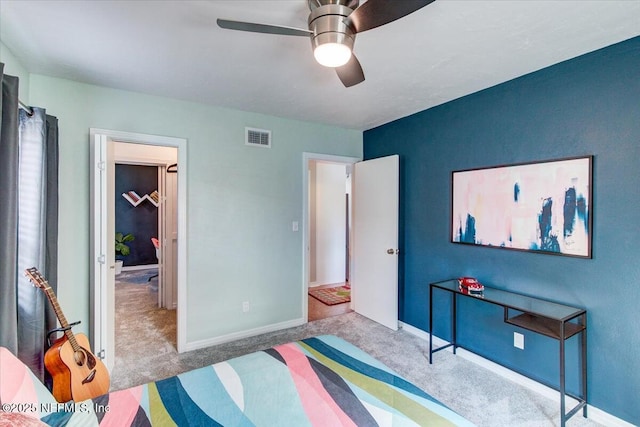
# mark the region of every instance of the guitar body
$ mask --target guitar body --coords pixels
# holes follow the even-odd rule
[[[90,347],[88,339],[85,334],[74,334],[79,350],[75,352],[66,335],[55,341],[45,354],[44,363],[53,380],[53,388],[52,393],[58,402],[62,403],[71,401],[78,402],[105,394],[109,391],[110,382],[108,370],[101,361],[88,350]]]
[[[90,344],[85,334],[74,334],[60,307],[56,296],[52,288],[35,266],[25,270],[25,274],[35,286],[43,290],[50,302],[55,312],[61,327],[53,331],[65,332],[63,336],[54,342],[44,356],[44,365],[52,377],[53,385],[52,393],[57,402],[64,403],[71,401],[78,402],[100,396],[108,393],[110,384],[109,373],[102,361],[95,356],[90,350]]]

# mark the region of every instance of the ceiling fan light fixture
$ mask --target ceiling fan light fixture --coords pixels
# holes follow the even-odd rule
[[[351,58],[354,43],[355,35],[352,29],[345,22],[345,20],[353,10],[339,3],[345,3],[345,0],[318,0],[319,7],[314,7],[314,3],[310,2],[312,11],[308,19],[309,29],[312,32],[311,39],[314,56],[317,62],[324,66],[333,68],[340,67],[348,63]]]
[[[326,67],[331,67],[333,68],[345,65],[351,57],[352,51],[347,45],[339,43],[324,43],[314,48],[314,57],[318,63]]]
[[[308,30],[293,27],[218,19],[217,23],[219,27],[234,30],[288,36],[301,36],[310,38],[315,59],[323,66],[334,68],[338,77],[345,87],[351,87],[364,81],[365,79],[361,64],[352,52],[356,35],[361,32],[376,28],[397,20],[416,11],[433,2],[435,0],[367,0],[361,5],[359,0],[307,0],[310,11],[308,19]]]

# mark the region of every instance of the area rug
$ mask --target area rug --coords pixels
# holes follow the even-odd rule
[[[320,301],[326,305],[334,305],[349,302],[351,301],[350,294],[351,296],[351,290],[349,286],[335,286],[337,287],[314,289],[309,289],[308,294]]]

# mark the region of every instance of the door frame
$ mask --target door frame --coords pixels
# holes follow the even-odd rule
[[[93,347],[98,354],[104,355],[106,365],[111,369],[115,359],[114,327],[113,320],[115,313],[113,306],[108,307],[108,288],[107,272],[114,272],[111,268],[115,261],[114,253],[107,250],[108,246],[107,242],[112,241],[107,234],[107,220],[116,221],[106,217],[107,206],[99,201],[108,197],[106,184],[114,176],[107,176],[115,170],[106,164],[106,147],[114,142],[172,147],[177,148],[178,178],[178,222],[177,291],[178,295],[177,310],[177,350],[180,354],[186,350],[187,324],[186,320],[187,274],[187,152],[187,139],[93,128],[90,128],[90,149],[92,154],[90,158],[92,174],[92,202],[91,233],[92,241],[91,248],[92,254],[90,266],[93,284],[90,288],[91,325],[90,332]],[[115,163],[114,158],[108,161]],[[98,158],[103,160],[96,163]]]
[[[303,213],[302,220],[303,224],[302,229],[303,233],[302,244],[302,257],[303,261],[302,274],[302,296],[301,300],[302,314],[302,318],[306,324],[308,321],[308,299],[307,295],[310,276],[310,256],[309,252],[310,246],[309,213],[309,166],[311,161],[324,161],[338,164],[351,165],[363,160],[361,157],[342,156],[307,152],[303,152],[302,166],[303,170],[302,191]],[[353,262],[350,256],[350,264]],[[348,266],[352,271],[352,265]]]

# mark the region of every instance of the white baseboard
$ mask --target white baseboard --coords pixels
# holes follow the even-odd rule
[[[633,424],[627,422],[595,407],[588,405],[588,419],[603,425],[613,427],[638,427]]]
[[[191,351],[237,340],[251,337],[266,333],[273,332],[302,325],[306,323],[306,319],[301,318],[292,320],[269,325],[244,331],[229,334],[218,337],[186,343],[185,347],[185,351]]]
[[[492,372],[531,390],[545,397],[556,400],[560,400],[560,395],[558,391],[552,388],[531,379],[525,376],[462,348],[457,348],[455,354],[482,367]],[[591,405],[587,405],[587,411],[588,419],[601,424],[612,427],[635,427],[634,425],[612,415]],[[429,342],[429,333],[406,323],[399,322],[402,329],[409,333]],[[433,340],[434,347],[439,347],[450,343],[449,342],[434,335]],[[567,408],[575,407],[578,402],[571,397],[567,397],[566,402]],[[453,348],[448,348],[445,351],[453,352]],[[574,416],[581,416],[581,414],[575,414]]]
[[[328,285],[334,286],[338,286],[343,285],[346,283],[344,281],[342,282],[329,283],[325,282],[310,282],[308,286],[308,288],[316,287],[321,286],[330,286]]]
[[[127,266],[122,268],[122,271],[129,271],[142,270],[154,268],[158,268],[158,264],[149,264],[147,265]]]

